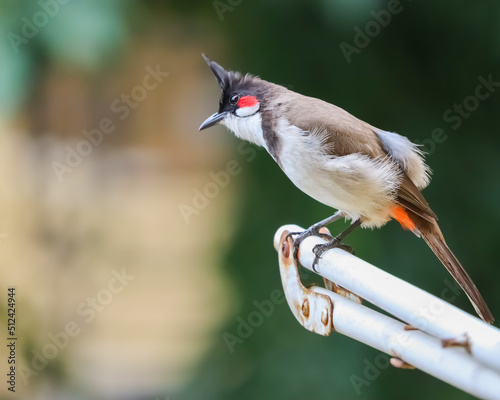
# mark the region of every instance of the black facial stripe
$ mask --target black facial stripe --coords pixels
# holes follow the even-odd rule
[[[276,132],[273,116],[270,110],[265,110],[261,112],[261,121],[264,139],[268,148],[270,154],[281,167],[281,164],[279,160],[279,154],[280,139]]]

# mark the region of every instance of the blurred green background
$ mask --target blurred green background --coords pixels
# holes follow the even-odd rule
[[[500,318],[499,270],[497,248],[500,194],[499,85],[480,90],[481,101],[475,92],[482,79],[500,83],[500,3],[451,2],[294,0],[147,1],[0,0],[0,181],[0,253],[2,290],[17,287],[19,344],[17,398],[57,399],[394,399],[466,399],[471,397],[423,373],[387,367],[387,359],[366,346],[336,334],[324,339],[299,327],[285,302],[275,301],[273,311],[248,333],[242,326],[264,301],[272,301],[281,288],[276,252],[271,245],[275,230],[286,222],[307,226],[333,213],[296,189],[264,151],[237,141],[223,126],[199,133],[198,125],[218,107],[219,88],[202,58],[202,52],[229,69],[248,72],[340,106],[379,128],[398,132],[425,146],[434,176],[424,194],[438,216],[447,241],[472,276],[496,316]],[[379,231],[358,230],[347,240],[358,256],[438,296],[451,279],[423,242],[392,222]],[[229,161],[239,167],[227,186],[214,189],[212,173],[225,170]],[[50,353],[51,336],[63,337],[68,322],[75,322],[81,330]],[[110,281],[124,270],[132,279],[112,293]],[[453,304],[473,313],[465,295],[460,292]],[[206,202],[195,197],[209,185],[215,192]],[[81,145],[93,129],[96,145]],[[98,135],[103,123],[112,123],[112,132]],[[6,372],[6,349],[2,346],[1,373]],[[361,386],[353,384],[354,375],[365,381]],[[72,150],[86,154],[68,158]],[[2,397],[12,397],[2,387]]]

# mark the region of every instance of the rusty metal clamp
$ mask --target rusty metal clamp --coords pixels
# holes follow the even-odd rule
[[[279,257],[280,273],[285,295],[290,308],[300,324],[310,331],[327,337],[334,329],[332,322],[333,302],[329,296],[314,291],[313,287],[307,288],[301,283],[297,264],[293,256],[293,241],[289,236],[287,239],[288,231],[284,231],[281,236],[279,248]]]
[[[322,255],[314,271],[325,279],[325,288],[318,286],[305,287],[300,280],[298,266],[293,254],[293,240],[288,236],[289,232],[299,232],[304,229],[296,225],[285,225],[276,232],[273,242],[279,256],[280,273],[286,299],[291,310],[298,322],[309,331],[325,336],[334,331],[358,341],[391,356],[390,364],[399,368],[417,368],[435,377],[482,399],[500,400],[500,368],[497,355],[500,350],[500,331],[426,292],[342,250],[334,249]],[[300,245],[298,257],[302,266],[311,271],[315,259],[314,246],[324,241],[319,237],[313,236],[305,239]],[[424,320],[418,312],[426,304],[439,305],[439,318]],[[394,318],[362,305],[359,296],[399,318]],[[462,335],[466,326],[466,336]]]
[[[288,236],[289,232],[285,230],[280,237],[278,250],[279,256],[280,273],[285,295],[289,306],[299,323],[309,331],[325,336],[328,336],[335,328],[332,321],[332,315],[334,306],[332,298],[326,294],[321,292],[322,288],[315,286],[305,287],[301,282],[297,263],[293,256],[293,240]],[[347,290],[324,278],[325,288],[330,291],[338,294],[359,304],[363,303],[360,298]]]

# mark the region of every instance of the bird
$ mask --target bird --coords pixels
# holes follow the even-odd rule
[[[213,73],[222,91],[218,111],[206,119],[199,127],[200,131],[220,123],[224,125],[239,138],[264,147],[296,187],[315,200],[337,210],[334,214],[310,227],[301,233],[296,233],[293,243],[295,258],[301,242],[310,235],[328,236],[329,242],[314,246],[315,261],[313,267],[326,250],[340,246],[343,239],[356,228],[380,228],[393,218],[404,228],[422,238],[465,292],[479,316],[487,323],[493,323],[494,318],[483,297],[457,258],[447,245],[438,223],[438,219],[421,192],[430,182],[430,168],[425,164],[423,151],[406,137],[396,133],[376,128],[337,106],[322,100],[297,93],[283,86],[266,81],[254,75],[226,70],[218,64],[202,54]],[[321,228],[342,218],[352,221],[349,227],[334,238],[320,232]]]

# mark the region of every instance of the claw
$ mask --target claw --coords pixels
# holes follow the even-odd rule
[[[315,227],[313,226],[306,230],[301,232],[291,232],[287,235],[286,239],[292,237],[293,241],[293,245],[294,249],[293,254],[295,261],[299,262],[298,255],[300,245],[304,239],[310,236],[318,236],[326,240],[332,240],[332,236],[328,233],[320,232],[320,228],[322,231],[322,228]],[[296,235],[297,236],[294,240],[293,237]]]
[[[328,218],[313,225],[306,230],[301,232],[289,232],[286,238],[287,239],[296,235],[298,236],[293,241],[293,245],[294,249],[293,254],[295,261],[299,264],[299,256],[298,258],[299,247],[302,241],[309,236],[318,236],[328,241],[328,243],[316,245],[313,250],[315,257],[312,267],[313,271],[317,272],[316,266],[323,253],[328,250],[337,247],[341,248],[346,251],[355,254],[351,247],[341,244],[342,241],[348,234],[362,224],[360,219],[355,220],[348,228],[335,237],[330,236],[328,229],[325,226],[337,220],[344,215],[338,210],[335,214]]]
[[[295,261],[298,262],[298,245],[296,242],[298,238],[296,239],[293,238],[293,236],[297,235],[301,236],[299,235],[303,232],[291,232],[286,236],[285,240],[287,240],[290,238],[292,238],[293,242],[293,256]]]
[[[340,247],[344,247],[344,245],[341,245],[340,240],[338,237],[334,237],[330,242],[323,244],[319,244],[315,246],[314,245],[313,252],[315,255],[315,259],[314,259],[312,267],[313,271],[317,272],[316,266],[323,253],[333,248]]]
[[[286,237],[285,241],[286,240],[288,240],[288,238],[292,238],[293,240],[293,255],[294,259],[297,263],[299,262],[298,257],[298,251],[300,243],[303,239],[300,239],[302,234],[305,232],[290,232]],[[299,235],[295,239],[292,237],[296,235]]]
[[[350,246],[343,244],[339,244],[338,248],[339,248],[353,255],[355,254],[354,249]]]

